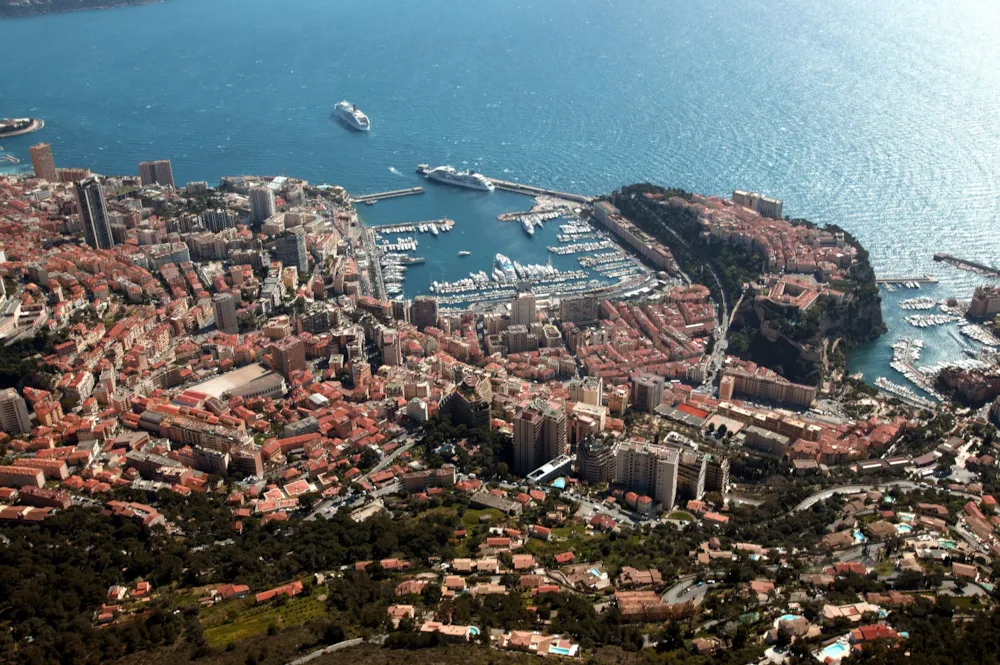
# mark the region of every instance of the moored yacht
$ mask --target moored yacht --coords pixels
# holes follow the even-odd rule
[[[430,179],[443,183],[466,188],[484,191],[493,191],[495,187],[493,183],[486,177],[473,171],[459,171],[449,165],[428,168],[424,170],[424,175]]]

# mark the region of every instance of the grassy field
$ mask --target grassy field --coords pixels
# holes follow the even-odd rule
[[[689,513],[684,511],[673,511],[668,515],[667,519],[688,522],[694,522],[695,518]]]
[[[462,518],[462,524],[467,528],[473,527],[477,525],[481,516],[487,514],[492,517],[491,524],[498,524],[504,521],[505,517],[503,513],[496,509],[488,508],[490,509],[470,509],[466,510]]]
[[[578,523],[553,529],[551,541],[545,541],[535,538],[529,538],[526,542],[525,549],[537,557],[544,556],[551,556],[568,551],[574,552],[579,557],[585,554],[590,543],[597,542],[594,537],[586,533],[586,528]]]
[[[219,648],[231,643],[266,633],[272,625],[281,628],[301,625],[312,619],[324,616],[327,612],[324,600],[320,600],[321,590],[315,590],[310,595],[293,598],[282,604],[274,602],[258,606],[254,604],[253,598],[215,605],[202,610],[200,617],[204,630],[205,639],[211,647]]]

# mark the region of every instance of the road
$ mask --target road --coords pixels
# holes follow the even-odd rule
[[[342,649],[361,645],[365,641],[361,638],[354,638],[356,639],[347,640],[312,652],[306,655],[291,661],[286,665],[302,665],[315,659],[322,655],[332,653]]]
[[[384,458],[366,474],[361,477],[365,480],[369,480],[371,476],[389,466],[394,460],[414,446],[418,442],[411,435],[405,438],[406,443],[395,450],[389,455]]]
[[[817,502],[830,498],[836,494],[854,494],[893,486],[909,490],[917,489],[919,485],[913,482],[899,480],[901,481],[889,481],[880,483],[865,485],[864,484],[843,486],[827,489],[812,495],[801,502],[792,510],[799,511],[810,509]]]

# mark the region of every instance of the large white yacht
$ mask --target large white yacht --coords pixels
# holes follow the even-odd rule
[[[370,121],[367,115],[361,111],[356,106],[345,100],[338,103],[335,108],[335,115],[351,128],[360,131],[370,131],[371,127]]]
[[[494,191],[494,184],[486,177],[473,171],[458,171],[453,167],[448,165],[431,168],[425,168],[422,172],[429,178],[444,183],[456,186],[485,191]]]

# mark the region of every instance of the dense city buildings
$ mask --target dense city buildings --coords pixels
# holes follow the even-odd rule
[[[274,363],[274,369],[288,380],[293,372],[306,369],[305,345],[297,336],[287,336],[271,344],[268,348]]]
[[[581,480],[591,484],[610,483],[615,481],[617,470],[618,444],[612,438],[595,436],[586,438],[577,445],[577,460],[578,474]]]
[[[237,310],[238,298],[234,295],[230,293],[218,293],[213,296],[212,301],[212,308],[216,326],[220,331],[231,334],[235,334],[239,332],[239,328],[237,316]]]
[[[968,311],[968,316],[976,318],[983,318],[993,316],[1000,313],[1000,289],[990,286],[980,286],[975,289]]]
[[[594,218],[610,230],[631,249],[652,263],[658,269],[673,273],[677,270],[676,262],[670,250],[623,217],[614,205],[606,201],[598,201],[594,207]]]
[[[582,324],[595,323],[598,319],[598,308],[599,302],[597,296],[587,295],[583,295],[572,297],[564,297],[560,299],[559,318],[562,322],[567,322],[577,324]]]
[[[521,292],[516,295],[511,304],[511,326],[525,326],[528,330],[536,321],[536,298],[534,294],[530,292]]]
[[[413,302],[410,314],[410,319],[414,326],[421,331],[428,327],[437,326],[439,311],[437,299],[432,296],[417,296]]]
[[[733,395],[802,407],[809,407],[816,398],[817,388],[813,386],[792,383],[769,369],[745,363],[736,363],[724,371],[720,386],[720,400],[732,400]]]
[[[308,272],[308,255],[306,247],[306,235],[304,229],[298,227],[287,230],[275,239],[276,256],[283,266],[291,266],[297,268],[299,275],[305,276]]]
[[[503,602],[518,629],[477,633],[493,647],[570,658],[606,647],[588,626],[658,640],[666,621],[727,617],[689,645],[700,653],[731,648],[741,662],[757,662],[783,623],[837,640],[823,616],[850,615],[849,605],[825,607],[819,592],[847,574],[861,575],[871,592],[855,600],[903,607],[898,585],[913,562],[935,571],[943,560],[962,580],[990,574],[989,555],[1000,551],[990,487],[997,465],[986,418],[1000,419],[1000,406],[967,413],[924,410],[887,400],[849,378],[830,348],[829,369],[815,385],[793,382],[738,348],[729,327],[734,299],[724,309],[711,288],[674,275],[673,253],[613,208],[567,225],[566,234],[622,238],[610,260],[654,262],[644,287],[601,287],[568,297],[513,281],[493,302],[460,307],[446,294],[387,300],[379,282],[379,247],[372,247],[345,192],[286,178],[230,177],[217,189],[200,182],[179,191],[131,177],[96,177],[79,205],[76,185],[0,175],[0,270],[9,289],[0,327],[11,338],[8,390],[0,392],[0,531],[39,561],[48,561],[36,523],[57,534],[69,518],[101,535],[87,561],[112,561],[111,582],[85,601],[87,620],[106,634],[147,618],[160,602],[196,605],[183,624],[202,626],[212,644],[244,646],[233,627],[266,644],[277,636],[247,620],[250,612],[271,612],[282,621],[282,639],[314,634],[295,614],[302,603],[326,617],[330,605],[314,599],[382,583],[392,600],[365,605],[366,622],[396,626],[386,640],[446,639],[465,642],[496,616],[488,603]],[[796,227],[729,200],[652,195],[653,206],[688,215],[698,243],[758,247],[769,272],[749,281],[746,296],[799,322],[839,303],[816,275],[849,277],[855,248],[836,233]],[[120,552],[138,530],[155,551],[169,552],[181,565],[138,573],[140,561]],[[896,543],[879,575],[864,553],[840,561],[861,539]],[[579,635],[556,635],[565,613],[581,616]],[[989,392],[988,373],[955,385]],[[612,625],[589,613],[597,602],[614,609]],[[359,635],[362,620],[347,612],[336,617]],[[104,219],[114,244],[91,242]],[[260,566],[231,566],[234,551]],[[729,624],[749,634],[742,651]],[[849,488],[850,496],[828,497],[830,488]]]
[[[157,185],[173,188],[175,185],[172,170],[172,166],[170,160],[155,160],[157,161],[140,162],[139,167],[140,181],[142,186]]]
[[[537,468],[568,451],[568,440],[567,419],[564,411],[544,403],[536,403],[517,414],[513,421],[514,472],[520,475],[526,475]]]
[[[665,383],[664,378],[655,374],[643,373],[633,378],[632,385],[632,406],[637,410],[650,413],[662,403]]]
[[[9,434],[16,435],[31,432],[31,423],[25,400],[12,388],[7,388],[0,391],[0,429]]]
[[[259,225],[276,213],[276,204],[274,192],[266,185],[258,185],[251,188],[249,192],[250,220],[251,224]]]
[[[739,190],[735,190],[732,195],[732,200],[735,204],[749,208],[759,213],[763,216],[775,219],[781,219],[783,215],[783,202],[774,198],[770,198],[754,192],[750,192]]]
[[[239,220],[238,215],[229,210],[216,208],[216,209],[205,210],[201,215],[202,222],[208,230],[214,233],[219,233],[229,228],[234,228],[237,224]]]
[[[37,177],[41,178],[51,183],[58,183],[60,179],[54,163],[51,146],[46,143],[40,143],[30,147],[29,151],[32,163],[33,169]]]
[[[675,502],[678,486],[678,473],[680,462],[680,452],[671,448],[634,441],[628,441],[620,445],[617,450],[614,482],[636,493],[648,495],[666,510],[670,510]]]
[[[87,244],[94,249],[109,249],[116,244],[112,234],[105,195],[102,186],[101,180],[97,175],[75,183],[78,206],[84,229]]]

